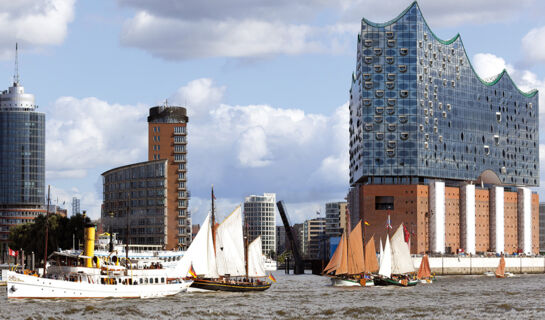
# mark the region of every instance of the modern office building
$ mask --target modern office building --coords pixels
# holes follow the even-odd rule
[[[168,159],[167,196],[167,203],[168,211],[167,216],[168,222],[167,226],[169,235],[167,248],[173,248],[177,246],[185,250],[192,241],[192,228],[191,217],[189,209],[189,202],[190,194],[187,187],[187,124],[189,119],[185,108],[165,105],[151,108],[148,119],[148,161],[163,159]]]
[[[277,243],[276,248],[276,254],[279,255],[286,251],[289,246],[285,228],[284,226],[276,226],[276,239]]]
[[[73,216],[77,214],[81,213],[80,203],[80,199],[76,198],[78,197],[73,197],[72,200],[72,214]]]
[[[314,218],[316,219],[306,220],[303,224],[303,230],[302,228],[303,235],[302,240],[303,256],[308,259],[319,259],[327,254],[325,251],[327,244],[327,240],[325,232],[326,226],[326,219],[322,218]]]
[[[544,253],[545,249],[545,203],[540,203],[539,206],[539,251]]]
[[[347,219],[347,202],[333,202],[331,203],[326,203],[325,206],[326,222],[325,229],[325,233],[327,237],[340,237],[346,229]]]
[[[161,245],[168,247],[169,235],[169,228],[167,192],[169,166],[167,159],[138,163],[116,168],[103,173],[103,210],[101,218],[104,226],[104,230],[116,233],[119,239],[130,244],[138,244]]]
[[[275,209],[276,197],[276,193],[264,193],[263,196],[253,195],[246,197],[244,203],[244,217],[247,233],[250,242],[259,236],[261,236],[262,242],[262,251],[265,256],[270,256],[271,252],[276,253],[276,213]]]
[[[187,186],[187,125],[188,119],[185,108],[172,106],[157,106],[151,108],[148,119],[148,155],[149,161],[129,165],[113,169],[103,173],[104,185],[104,201],[102,215],[106,231],[111,223],[115,232],[119,231],[119,237],[125,241],[126,230],[130,230],[129,235],[130,244],[161,244],[168,250],[178,248],[184,250],[190,245],[192,237],[191,215],[188,209],[189,193]],[[114,212],[114,218],[109,217],[110,212]],[[128,220],[126,215],[128,209],[130,213]],[[130,223],[127,229],[127,219]]]
[[[365,219],[371,223],[366,232],[375,233],[376,239],[385,238],[385,224],[389,214],[394,228],[403,223],[412,231],[411,252],[416,253],[429,252],[454,252],[459,249],[472,253],[485,251],[537,253],[539,249],[538,196],[528,188],[539,185],[538,91],[522,92],[504,70],[492,79],[482,79],[474,72],[459,35],[449,40],[439,39],[432,31],[423,17],[418,4],[414,2],[396,18],[386,23],[373,23],[363,18],[357,44],[357,61],[350,91],[350,190],[347,198],[352,217]],[[351,218],[352,227],[358,221]]]
[[[7,241],[10,228],[32,220],[37,216],[46,212],[45,199],[45,114],[37,111],[34,95],[25,92],[19,81],[18,71],[16,70],[12,86],[0,94],[0,251],[7,251]]]

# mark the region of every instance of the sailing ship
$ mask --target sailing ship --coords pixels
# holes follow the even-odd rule
[[[435,281],[435,276],[431,274],[431,270],[429,262],[429,259],[427,254],[425,254],[422,258],[420,266],[417,275],[417,279],[422,283],[431,283]]]
[[[378,271],[378,265],[374,243],[374,236],[369,240],[364,249],[363,242],[362,224],[361,220],[354,229],[350,233],[349,237],[342,235],[341,240],[328,264],[324,269],[322,273],[331,278],[332,286],[373,286],[374,284],[372,277],[372,273]]]
[[[271,283],[264,280],[267,276],[264,266],[264,261],[262,257],[262,250],[261,237],[256,238],[251,244],[245,246],[242,227],[242,213],[239,205],[222,223],[217,226],[214,221],[214,199],[212,195],[212,211],[207,216],[201,228],[176,269],[175,273],[185,276],[192,276],[193,283],[189,289],[190,292],[201,291],[232,291],[236,292],[263,291],[270,288]]]
[[[409,286],[415,286],[419,281],[415,279],[410,275],[414,272],[414,268],[408,245],[404,240],[403,227],[401,224],[390,240],[389,235],[387,235],[382,255],[381,256],[378,276],[374,278],[375,285],[386,285]]]
[[[497,268],[494,273],[497,279],[498,278],[513,277],[514,275],[514,274],[510,272],[506,272],[506,263],[503,254],[502,254]]]
[[[7,271],[7,299],[20,298],[31,298],[42,299],[46,298],[65,299],[100,298],[141,298],[160,297],[174,295],[187,290],[193,280],[179,278],[159,266],[148,268],[133,263],[129,260],[122,261],[116,256],[112,256],[107,260],[94,255],[94,225],[87,225],[85,231],[85,249],[83,254],[73,254],[58,252],[52,253],[50,265],[45,271],[43,276],[28,272],[22,273]]]

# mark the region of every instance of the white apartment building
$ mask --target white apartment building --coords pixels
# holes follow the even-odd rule
[[[246,197],[244,203],[244,216],[248,237],[249,235],[249,243],[259,236],[262,238],[262,251],[265,256],[270,256],[271,251],[272,252],[276,253],[276,212],[275,208],[276,200],[276,193],[264,193],[263,196],[253,195]]]

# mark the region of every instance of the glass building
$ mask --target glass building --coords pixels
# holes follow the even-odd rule
[[[2,243],[2,250],[6,250],[8,234],[11,227],[30,221],[40,214],[46,212],[44,204],[45,176],[45,114],[37,111],[33,94],[25,93],[16,74],[13,85],[0,94],[0,243]]]
[[[519,89],[505,70],[490,79],[480,78],[471,64],[459,34],[448,40],[439,39],[429,27],[417,3],[413,3],[393,20],[383,23],[375,23],[363,18],[357,41],[357,59],[350,90],[349,113],[350,190],[347,196],[351,228],[362,219],[371,224],[365,229],[377,239],[386,237],[385,224],[387,220],[397,229],[402,223],[411,235],[411,253],[433,252],[438,253],[452,252],[539,253],[538,207],[539,197],[528,188],[539,185],[539,110],[537,89],[526,93]]]
[[[539,182],[538,117],[538,91],[522,92],[513,82],[505,70],[491,79],[482,79],[476,73],[469,60],[459,34],[449,40],[439,39],[428,26],[415,2],[396,18],[385,23],[374,23],[362,18],[361,33],[358,37],[356,71],[353,75],[350,96],[350,183],[397,184],[411,184],[424,182],[429,178],[457,181],[476,181],[482,174],[497,184],[519,186],[537,186]]]
[[[112,232],[118,234],[118,238],[125,242],[127,238],[127,230],[129,230],[128,237],[129,244],[166,245],[168,224],[167,217],[167,180],[168,172],[167,159],[138,163],[116,168],[103,173],[103,200],[102,221],[106,232],[111,228]]]

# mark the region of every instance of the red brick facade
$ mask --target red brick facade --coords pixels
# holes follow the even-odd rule
[[[362,185],[359,191],[360,218],[366,221],[371,225],[365,227],[366,239],[374,234],[377,248],[380,239],[385,240],[387,234],[386,223],[388,215],[390,215],[392,227],[391,235],[403,222],[411,234],[411,253],[423,253],[429,251],[429,187],[425,185]],[[446,251],[454,253],[461,247],[460,212],[460,189],[456,187],[445,187],[445,243]],[[475,188],[475,239],[477,252],[485,252],[490,251],[490,193],[488,189]],[[504,191],[504,203],[505,253],[512,253],[518,251],[517,204],[518,193]],[[532,252],[539,253],[539,198],[537,194],[532,194]],[[377,209],[376,202],[377,197],[393,197],[393,208],[383,209]]]

